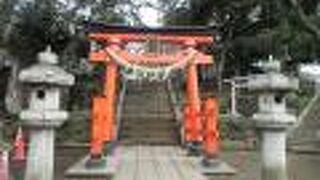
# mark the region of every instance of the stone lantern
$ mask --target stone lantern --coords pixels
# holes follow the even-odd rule
[[[72,86],[75,80],[74,76],[65,71],[57,66],[58,60],[58,56],[51,51],[50,46],[47,50],[38,54],[38,63],[22,71],[19,75],[19,80],[24,83],[25,87],[27,87],[30,92],[28,102],[28,108],[24,110],[20,113],[20,118],[24,127],[29,129],[30,133],[30,139],[27,159],[26,180],[54,180],[54,144],[55,134],[54,130],[62,125],[64,121],[68,118],[68,113],[60,108],[61,90],[63,87]]]
[[[262,166],[262,180],[288,180],[286,169],[286,140],[287,130],[295,123],[296,117],[287,113],[285,98],[285,94],[298,89],[298,79],[288,77],[280,73],[280,62],[273,60],[271,56],[268,62],[259,63],[259,66],[266,71],[264,74],[252,76],[249,80],[247,86],[248,90],[258,95],[259,111],[252,116],[255,123],[255,126],[261,136]]]

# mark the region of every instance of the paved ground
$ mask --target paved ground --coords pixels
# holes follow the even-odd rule
[[[232,151],[228,151],[223,153],[221,158],[234,165],[237,166],[238,172],[235,176],[221,177],[212,177],[208,180],[260,180],[260,172],[259,168],[260,164],[259,152],[254,152],[238,151],[236,152]],[[318,180],[319,178],[320,154],[305,154],[289,153],[288,160],[288,169],[290,177],[289,180]],[[62,149],[58,149],[56,155],[56,176],[55,180],[63,180],[63,172],[85,154],[87,150],[83,149],[64,148]],[[171,174],[175,174],[174,170],[168,166],[166,160],[162,162],[163,161],[158,160],[158,162],[162,168],[166,168],[168,171],[168,167]],[[134,168],[140,168],[134,164],[132,169],[121,169],[121,171],[125,172],[129,171],[134,172]],[[138,178],[142,174],[134,176],[137,178],[127,179],[130,180],[145,180],[142,178]],[[131,162],[125,162],[122,164],[122,168],[126,168],[129,167],[124,165]],[[15,169],[13,174],[16,174],[20,172]],[[166,174],[163,176],[165,180],[169,177],[164,176],[170,174]],[[123,180],[119,177],[116,177],[115,180]],[[152,156],[152,152],[148,152],[150,154],[145,157]],[[18,180],[23,178],[13,178],[13,180]],[[145,172],[149,174],[147,175],[152,175],[152,172]],[[141,174],[145,171],[140,171]]]
[[[113,180],[170,180],[206,180],[207,178],[200,173],[196,168],[193,159],[189,158],[186,158],[184,150],[183,152],[180,148],[172,146],[134,146],[130,147],[124,147],[121,153],[122,155],[120,162],[120,166],[118,171]]]
[[[224,152],[223,155],[223,159],[227,160],[231,164],[235,164],[238,160],[238,164],[237,166],[238,172],[235,176],[225,177],[212,177],[211,180],[260,180],[260,168],[261,163],[260,161],[259,152]],[[290,180],[318,180],[319,178],[320,154],[303,154],[289,153],[288,158],[288,172]]]

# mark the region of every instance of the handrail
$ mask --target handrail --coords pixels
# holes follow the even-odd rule
[[[172,84],[170,80],[168,80],[167,86],[167,90],[169,95],[169,99],[174,111],[175,119],[179,122],[183,121],[182,120],[181,106],[181,103],[180,105],[178,99],[177,95],[174,90],[172,86]]]
[[[127,82],[124,78],[121,85],[121,89],[119,94],[118,101],[116,109],[116,126],[115,139],[118,140],[119,140],[119,135],[121,124],[122,113],[124,100],[125,99],[125,95],[127,90]]]
[[[174,115],[176,121],[178,126],[179,126],[180,128],[183,122],[182,104],[180,103],[179,102],[177,95],[175,92],[174,88],[173,88],[171,80],[169,79],[167,82],[167,89],[169,97],[169,99]],[[183,133],[182,128],[181,128],[180,136],[183,137]],[[181,138],[181,144],[183,141],[183,139]]]

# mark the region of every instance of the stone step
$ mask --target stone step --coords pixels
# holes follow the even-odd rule
[[[170,137],[175,136],[176,132],[175,130],[169,129],[160,130],[156,131],[151,131],[147,130],[141,131],[143,130],[139,131],[126,129],[126,131],[122,132],[120,135],[120,137]]]
[[[159,120],[163,121],[166,120],[170,120],[174,119],[174,118],[173,114],[162,114],[142,113],[138,113],[130,114],[127,113],[123,114],[122,118],[125,122],[125,120],[132,121],[148,121]]]
[[[131,87],[130,90],[138,90],[151,89],[156,90],[157,88],[162,89],[166,88],[166,83],[164,82],[130,82],[126,84],[129,86],[127,87]]]
[[[177,132],[174,130],[178,129],[176,125],[174,124],[169,124],[151,125],[145,125],[137,126],[129,124],[130,125],[125,125],[121,127],[122,132],[121,133],[122,135],[124,131],[125,132],[130,131],[130,133],[134,133],[134,132],[139,134],[139,133],[147,131],[146,132],[152,131],[157,132],[162,131],[167,133],[168,132]]]
[[[177,138],[169,138],[171,139],[165,138],[125,138],[127,139],[120,140],[120,144],[127,145],[136,145],[140,144],[149,145],[177,145],[178,143]]]
[[[169,133],[167,134],[161,134],[163,135],[157,134],[151,134],[147,135],[145,134],[137,134],[131,135],[133,134],[120,135],[120,140],[127,139],[132,139],[130,140],[137,139],[150,139],[157,140],[155,139],[163,140],[165,139],[170,141],[172,140],[176,140],[177,138],[175,134],[176,133]]]
[[[175,132],[177,125],[173,123],[168,124],[152,125],[136,125],[126,124],[122,126],[127,131],[148,131],[146,132],[153,131],[158,131],[171,132]]]
[[[177,130],[172,129],[168,130],[170,129],[160,129],[156,131],[142,130],[131,129],[131,130],[129,129],[125,129],[128,130],[123,132],[119,135],[127,137],[132,136],[167,136],[165,137],[175,135]]]
[[[169,96],[170,95],[166,92],[162,92],[152,91],[146,92],[140,91],[142,92],[128,92],[125,96],[126,99],[144,99],[148,98],[152,100],[159,100],[163,101],[168,100]]]
[[[155,108],[150,106],[146,107],[143,107],[135,105],[133,106],[124,106],[122,110],[126,114],[130,115],[133,114],[137,114],[135,113],[143,111],[143,113],[156,114],[171,114],[173,113],[171,109],[169,108]]]
[[[161,90],[153,91],[149,90],[145,90],[143,91],[137,91],[133,92],[127,91],[126,96],[128,98],[143,98],[147,97],[148,98],[156,99],[165,98],[162,100],[168,99],[169,97],[169,92],[166,90]]]
[[[129,88],[126,92],[126,96],[133,97],[133,98],[141,96],[150,97],[168,97],[168,91],[166,89],[162,89],[158,87],[153,87],[156,89],[152,89],[136,90],[129,90]]]
[[[129,128],[137,128],[135,129],[144,128],[156,128],[160,129],[167,128],[174,128],[176,126],[176,122],[172,121],[168,121],[168,122],[165,121],[153,122],[137,121],[137,120],[130,122],[129,123],[127,119],[127,121],[123,121],[120,126],[124,129]]]
[[[135,98],[125,99],[124,102],[123,106],[125,107],[129,106],[133,106],[144,107],[151,106],[155,108],[159,108],[160,107],[164,108],[168,108],[167,105],[169,104],[169,100],[160,100],[154,99],[150,97],[151,98],[145,97],[147,98]]]
[[[169,113],[173,113],[171,112],[172,110],[171,105],[165,104],[149,104],[141,102],[141,103],[126,105],[125,104],[122,108],[122,113],[123,111],[126,115],[127,113],[132,114],[130,113],[138,114],[143,113],[141,114],[149,113],[149,114],[153,112],[156,114],[161,115],[162,112],[167,114]]]
[[[169,96],[168,91],[166,90],[162,90],[158,89],[160,90],[148,90],[134,91],[132,92],[128,90],[126,94],[127,97],[135,98],[138,97],[152,97],[154,98],[159,97],[163,97],[165,98]]]
[[[123,107],[123,109],[133,108],[137,108],[135,109],[139,111],[137,112],[145,112],[145,108],[147,110],[167,110],[171,108],[170,104],[167,102],[151,102],[148,100],[139,101],[137,100],[132,100],[133,103],[124,103],[122,107]]]

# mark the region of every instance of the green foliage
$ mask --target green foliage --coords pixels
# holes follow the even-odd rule
[[[95,21],[118,23],[124,21],[124,17],[117,13],[114,8],[118,1],[98,1],[94,0],[80,1],[73,1],[71,5],[69,1],[64,2],[56,0],[36,0],[34,1],[12,1],[12,3],[6,3],[0,4],[1,9],[3,9],[0,14],[0,22],[4,25],[2,30],[0,27],[0,32],[6,31],[5,30],[6,25],[11,25],[9,36],[9,41],[4,44],[5,48],[9,50],[14,55],[24,62],[34,60],[36,53],[45,48],[48,44],[52,45],[55,52],[62,56],[66,53],[71,52],[78,61],[74,60],[77,64],[80,57],[85,57],[84,54],[86,54],[85,43],[86,38],[82,26],[84,21],[89,19]],[[76,44],[70,48],[70,43]],[[80,47],[81,51],[77,51]]]
[[[53,49],[60,57],[60,65],[65,69],[76,76],[77,82],[72,91],[82,95],[86,99],[78,98],[70,101],[79,104],[74,106],[84,107],[84,104],[88,105],[88,100],[90,97],[93,86],[99,86],[93,80],[93,76],[101,71],[89,67],[87,58],[88,50],[88,43],[86,35],[86,31],[83,27],[83,22],[86,20],[108,23],[121,23],[125,22],[125,17],[118,13],[115,8],[120,3],[115,0],[108,1],[90,0],[81,1],[79,0],[70,1],[48,0],[36,0],[34,1],[13,1],[0,4],[2,11],[0,13],[0,23],[4,24],[0,28],[0,34],[9,29],[8,40],[1,45],[8,50],[12,55],[18,59],[22,67],[26,66],[32,63],[36,60],[36,54],[45,49],[46,45],[51,45]]]
[[[61,46],[65,45],[67,42],[69,37],[66,27],[56,18],[58,15],[52,3],[44,4],[36,4],[28,3],[18,8],[17,17],[18,15],[19,19],[11,36],[10,41],[8,45],[11,53],[19,57],[19,59],[28,60],[36,59],[35,58],[36,53],[44,49],[45,46],[49,44]]]

